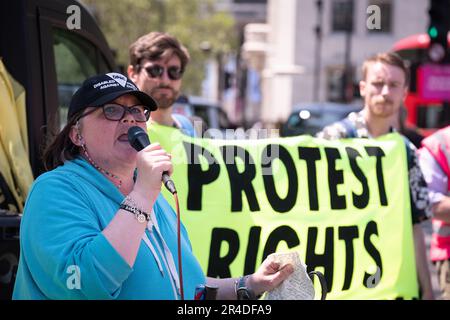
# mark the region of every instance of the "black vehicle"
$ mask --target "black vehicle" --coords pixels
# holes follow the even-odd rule
[[[326,102],[324,103],[302,103],[296,105],[285,123],[280,126],[280,136],[284,137],[288,136],[305,135],[314,135],[322,130],[325,126],[329,125],[346,117],[350,112],[357,112],[361,110],[362,106]]]
[[[10,75],[26,90],[26,126],[28,141],[28,159],[35,179],[43,170],[40,155],[47,133],[56,133],[65,124],[68,105],[72,94],[87,77],[100,73],[117,70],[112,52],[95,21],[81,3],[71,0],[12,0],[8,1],[0,1],[0,57]],[[11,296],[19,253],[19,232],[20,214],[8,211],[8,205],[2,196],[10,194],[9,186],[1,181],[4,173],[0,172],[0,299],[9,299]],[[74,13],[80,16],[79,28],[70,24],[70,18]]]
[[[225,135],[221,133],[227,129],[235,129],[237,128],[229,119],[219,102],[201,97],[197,96],[187,96],[181,95],[173,106],[173,112],[181,114],[195,120],[202,120],[202,130],[203,134],[207,129],[216,129],[219,131],[210,131],[210,135],[215,133],[220,136],[215,138],[225,138]]]
[[[232,129],[237,128],[230,121],[227,115],[218,102],[212,101],[201,97],[193,96],[189,96],[189,102],[193,109],[194,115],[202,118],[205,122],[208,128],[221,129]]]

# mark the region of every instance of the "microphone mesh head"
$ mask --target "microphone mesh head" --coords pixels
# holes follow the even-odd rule
[[[138,151],[142,150],[144,148],[148,145],[150,144],[150,142],[147,134],[143,128],[136,126],[134,126],[128,129],[128,140],[131,146]]]

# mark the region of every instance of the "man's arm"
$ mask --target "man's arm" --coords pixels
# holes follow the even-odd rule
[[[444,196],[439,202],[433,205],[432,209],[434,216],[434,217],[447,223],[450,223],[450,196]]]
[[[421,148],[419,151],[419,163],[425,180],[428,186],[430,202],[432,206],[433,217],[450,224],[450,197],[447,193],[448,178],[442,169],[429,151],[425,148]]]
[[[423,231],[419,222],[413,225],[414,244],[415,250],[415,256],[418,278],[422,295],[422,300],[434,300],[434,296],[431,281],[430,273],[428,267],[428,259],[426,254],[426,250]]]

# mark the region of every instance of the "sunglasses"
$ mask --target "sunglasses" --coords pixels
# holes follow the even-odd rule
[[[116,121],[120,121],[125,117],[126,113],[130,113],[133,117],[136,122],[147,122],[150,116],[150,111],[145,106],[141,105],[135,105],[129,107],[114,103],[109,103],[102,106],[103,114],[107,120]],[[96,108],[85,113],[78,118],[80,119],[92,113],[98,109]]]
[[[167,70],[167,74],[170,80],[180,80],[183,74],[183,70],[179,67],[173,66],[167,68],[167,69],[161,66],[156,64],[144,68],[149,76],[152,78],[160,78],[166,70]]]

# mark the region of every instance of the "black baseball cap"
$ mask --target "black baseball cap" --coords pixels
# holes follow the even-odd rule
[[[88,107],[99,107],[125,94],[131,94],[140,100],[140,101],[148,110],[153,111],[157,109],[157,104],[153,98],[138,89],[136,85],[127,77],[119,73],[112,72],[110,73],[97,75],[86,79],[72,97],[68,112],[68,119],[70,119],[75,113]]]

